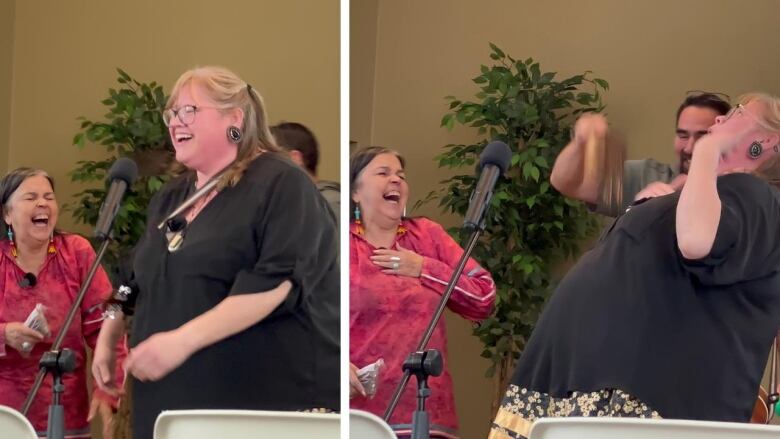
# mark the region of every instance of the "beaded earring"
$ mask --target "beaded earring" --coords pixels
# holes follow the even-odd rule
[[[13,257],[17,257],[17,250],[15,245],[14,236],[13,230],[11,225],[7,223],[7,236],[10,243],[10,247],[11,253]]]
[[[406,205],[405,207],[404,205],[401,222],[399,224],[397,231],[397,235],[399,236],[404,234],[408,231],[407,230],[403,225],[403,219],[407,217]]]
[[[363,229],[361,219],[361,214],[360,209],[358,204],[355,205],[354,216],[355,218],[354,222],[356,225],[358,234],[362,235],[363,233]]]
[[[55,254],[56,252],[56,248],[54,244],[54,236],[52,232],[48,246],[47,253],[50,254]]]

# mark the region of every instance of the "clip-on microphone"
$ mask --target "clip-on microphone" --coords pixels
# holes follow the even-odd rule
[[[28,272],[24,274],[22,278],[18,283],[19,286],[24,289],[29,288],[35,287],[37,283],[37,278],[33,273],[29,272]]]

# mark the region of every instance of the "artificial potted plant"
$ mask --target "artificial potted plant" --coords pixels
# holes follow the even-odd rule
[[[471,170],[489,141],[498,140],[505,142],[513,152],[510,166],[504,178],[497,183],[486,220],[486,229],[472,255],[492,274],[497,286],[496,308],[493,314],[473,330],[484,345],[483,357],[492,360],[486,376],[495,378],[494,412],[499,404],[514,363],[518,359],[552,289],[552,270],[557,263],[578,253],[578,245],[596,229],[596,221],[582,203],[564,197],[549,185],[549,177],[555,158],[569,140],[571,126],[579,113],[603,111],[601,92],[608,89],[608,83],[588,72],[557,81],[553,72],[542,72],[540,65],[531,58],[521,60],[513,58],[491,43],[492,66],[482,65],[478,76],[471,80],[481,88],[473,102],[448,96],[450,111],[443,116],[441,125],[451,130],[456,123],[477,129],[483,140],[472,144],[449,144],[436,159],[440,167]],[[444,211],[461,216],[465,214],[476,179],[471,172],[442,180],[443,188],[429,194],[421,203],[436,199]],[[452,229],[450,233],[457,234],[459,229]]]
[[[79,161],[76,168],[69,173],[72,181],[95,185],[76,194],[76,201],[68,205],[77,222],[94,226],[98,218],[100,206],[106,195],[106,174],[115,160],[120,157],[131,157],[139,166],[139,178],[126,195],[114,223],[114,240],[106,253],[105,265],[111,275],[116,275],[118,263],[130,250],[140,238],[145,227],[146,208],[152,196],[167,179],[167,171],[173,159],[173,149],[167,129],[162,118],[162,112],[168,99],[161,86],[154,82],[142,84],[117,67],[119,88],[110,88],[108,97],[101,102],[108,108],[104,121],[91,121],[81,116],[81,131],[74,136],[73,144],[82,150],[87,143],[104,146],[108,154],[104,160]]]

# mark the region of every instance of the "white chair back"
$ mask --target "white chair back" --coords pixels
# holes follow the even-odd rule
[[[180,411],[164,411],[157,418],[154,429],[154,439],[221,439],[244,438],[267,439],[294,438],[299,439],[338,439],[340,434],[340,414],[263,411],[228,410],[182,410]]]
[[[678,420],[659,420],[632,418],[624,418],[573,417],[569,418],[543,418],[533,424],[529,434],[529,439],[655,439],[659,438],[670,439],[691,439],[696,438],[719,439],[774,439],[780,437],[780,426],[774,426],[743,423]]]
[[[351,409],[349,419],[349,437],[356,439],[396,439],[396,436],[390,426],[379,417],[371,413],[363,411]]]
[[[0,438],[7,439],[37,439],[38,437],[31,423],[19,412],[9,407],[0,405]]]

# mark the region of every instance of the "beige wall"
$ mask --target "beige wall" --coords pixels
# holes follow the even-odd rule
[[[11,119],[12,91],[12,68],[14,33],[14,18],[15,0],[2,0],[0,3],[0,172],[6,168],[9,154],[10,127]]]
[[[350,140],[360,145],[372,145],[371,135],[373,108],[373,97],[375,82],[376,45],[377,31],[377,20],[378,0],[361,0],[350,3],[350,31],[354,36],[350,40]]]
[[[116,85],[115,67],[121,67],[137,79],[145,82],[158,81],[168,90],[181,72],[196,65],[217,64],[232,69],[256,88],[264,97],[272,124],[282,120],[303,122],[315,132],[322,147],[320,177],[339,180],[339,0],[295,0],[273,1],[225,0],[218,2],[208,0],[168,1],[138,0],[133,2],[36,0],[17,2],[15,13],[12,122],[10,130],[11,146],[7,166],[31,165],[49,170],[58,182],[59,200],[69,200],[75,189],[66,176],[77,160],[100,157],[103,153],[95,146],[79,151],[69,143],[79,127],[76,117],[101,118],[105,111],[99,102],[107,96],[107,89]],[[0,69],[0,102],[3,102],[4,70],[6,63]],[[62,228],[73,228],[70,216],[61,218]],[[7,17],[3,15],[0,22],[0,32],[5,33]],[[0,142],[3,142],[2,110],[0,105]],[[4,47],[0,47],[0,62],[7,58]]]
[[[466,142],[476,139],[473,131],[460,128],[450,133],[438,126],[447,108],[444,96],[472,97],[477,90],[470,79],[478,74],[480,63],[490,63],[488,42],[494,42],[515,58],[535,57],[546,71],[557,71],[562,76],[592,70],[611,84],[606,100],[611,122],[629,135],[629,157],[654,157],[667,161],[673,160],[674,112],[688,89],[720,90],[733,96],[755,89],[780,95],[779,39],[774,38],[780,3],[774,0],[663,0],[639,2],[619,0],[561,1],[496,0],[484,3],[461,0],[380,0],[376,27],[375,80],[371,115],[351,113],[351,134],[370,132],[371,143],[398,148],[408,159],[408,173],[413,203],[449,174],[438,169],[432,160],[444,144]],[[449,316],[450,355],[463,438],[484,438],[489,424],[491,383],[482,377],[487,364],[479,358],[479,344],[470,334],[470,325],[463,320]],[[454,219],[442,217],[432,205],[419,212],[453,225]],[[368,65],[372,62],[352,54],[351,64]],[[358,34],[353,27],[352,40],[372,37]]]

